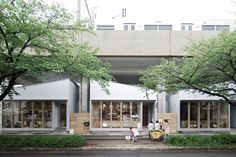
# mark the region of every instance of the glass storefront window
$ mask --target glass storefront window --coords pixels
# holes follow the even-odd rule
[[[41,128],[42,126],[42,111],[43,113],[42,106],[42,102],[33,102],[33,128]]]
[[[112,121],[120,121],[120,117],[121,119],[120,114],[121,116],[120,109],[120,103],[118,102],[112,102]]]
[[[121,101],[93,101],[92,104],[92,127],[95,128],[128,128],[132,126],[135,127],[141,126],[140,121],[141,111],[141,107],[140,103],[136,102],[128,101],[123,102]]]
[[[43,128],[52,128],[52,103],[50,102],[43,102],[43,114],[42,112],[43,118],[42,116],[43,120]]]
[[[65,128],[66,126],[66,104],[64,103],[60,103],[59,106],[59,112],[60,116],[59,120],[60,128]]]
[[[229,106],[228,104],[220,101],[181,101],[180,106],[180,128],[228,128],[229,126],[229,111],[228,113]]]
[[[11,128],[13,127],[12,112],[12,106],[10,102],[4,102],[2,105],[2,127],[5,128]]]
[[[14,126],[12,127],[17,128],[21,128],[22,124],[22,118],[21,114],[22,116],[21,104],[16,102],[12,102],[13,112],[13,124]]]
[[[111,115],[110,112],[111,114],[110,102],[102,102],[102,127],[105,128],[111,127],[110,126]]]
[[[33,127],[32,120],[32,102],[24,102],[23,104],[22,102],[23,117],[23,128],[31,128]]]
[[[132,120],[133,121],[139,121],[138,107],[138,104],[136,102],[132,102],[132,118],[131,116]]]
[[[211,102],[210,105],[210,128],[218,128],[219,127],[218,122],[218,115],[219,117],[218,112],[218,103],[216,102]]]
[[[208,117],[208,102],[201,102],[200,107],[200,128],[208,128],[208,120],[209,122]]]
[[[220,128],[228,128],[229,126],[229,122],[228,124],[229,120],[228,108],[228,104],[224,103],[221,103],[220,108]]]
[[[121,124],[121,113],[120,102],[112,102],[112,114],[111,112],[112,118],[111,127],[114,128],[120,128]]]
[[[2,119],[3,123],[2,127],[5,128],[52,128],[52,102],[32,101],[34,102],[28,101],[3,101],[2,110]]]
[[[198,102],[191,102],[190,105],[190,128],[197,128],[198,126]]]
[[[134,127],[138,127],[139,119],[140,119],[139,116],[139,112],[138,108],[139,110],[137,102],[132,102],[132,109],[131,122],[131,126]]]
[[[181,100],[180,109],[180,114],[181,112],[180,117],[180,127],[183,128],[188,128],[188,103],[186,102],[182,102]]]
[[[130,122],[131,118],[130,120],[131,113],[130,106],[130,102],[123,102],[122,105],[122,127],[125,128],[129,128],[130,126]]]
[[[129,121],[130,119],[130,102],[123,102],[122,105],[122,121]]]
[[[92,117],[92,124],[93,128],[100,128],[100,124],[101,118],[100,120],[101,115],[100,112],[101,114],[100,109],[100,102],[93,102],[92,105],[92,112],[93,110]]]

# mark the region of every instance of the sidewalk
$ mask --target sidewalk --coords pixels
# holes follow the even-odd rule
[[[163,142],[153,141],[147,140],[149,139],[141,140],[135,142],[123,140],[105,140],[99,139],[101,140],[87,140],[87,144],[83,147],[82,146],[81,150],[146,150],[165,151],[194,151],[208,151],[223,150],[227,151],[228,150],[236,150],[236,147],[209,148],[195,147],[178,147],[165,145]]]
[[[80,149],[85,150],[161,150],[180,149],[182,148],[173,147],[165,145],[163,142],[153,141],[151,141],[147,139],[148,140],[140,140],[136,142],[125,140],[87,140],[87,144],[82,148]]]
[[[146,140],[140,140],[136,142],[128,141],[121,139],[123,140],[108,140],[101,139],[97,140],[87,140],[86,146],[82,147],[61,148],[21,148],[17,150],[0,151],[0,155],[1,157],[1,153],[48,153],[62,153],[84,151],[100,151],[109,150],[109,151],[113,150],[120,151],[118,150],[127,151],[139,150],[146,151],[217,151],[221,150],[226,151],[235,151],[236,149],[235,147],[229,148],[200,148],[196,147],[192,148],[184,147],[180,147],[168,146],[161,142]]]

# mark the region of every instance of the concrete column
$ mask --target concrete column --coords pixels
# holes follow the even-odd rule
[[[157,119],[158,115],[157,117],[158,113],[158,100],[156,100],[154,104],[154,122],[156,122],[156,120],[159,120]]]
[[[80,20],[81,18],[81,0],[77,0],[77,19]]]
[[[142,130],[143,126],[142,128],[143,124],[143,102],[141,100],[140,107],[141,107],[140,112],[141,112],[140,115],[140,119],[141,117],[140,121],[141,125],[140,129]]]
[[[52,128],[54,129],[58,127],[59,117],[58,112],[58,108],[55,103],[56,102],[52,102]]]

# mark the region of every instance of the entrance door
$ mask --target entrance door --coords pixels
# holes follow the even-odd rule
[[[142,112],[143,118],[142,116],[143,120],[142,118],[143,124],[143,126],[147,126],[148,124],[148,105],[147,104],[143,104],[143,114]]]
[[[232,128],[236,128],[236,106],[231,105],[230,108],[230,127]]]
[[[62,103],[63,104],[59,104],[59,127],[61,128],[65,128],[66,126],[66,104]]]

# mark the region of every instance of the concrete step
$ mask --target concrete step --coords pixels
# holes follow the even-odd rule
[[[67,131],[64,129],[47,130],[32,130],[29,129],[25,130],[1,130],[0,134],[3,135],[68,135],[68,131]]]
[[[121,134],[113,135],[102,135],[94,134],[91,134],[87,135],[81,135],[84,139],[89,140],[121,140],[126,139],[126,136],[130,136],[128,134],[126,135]],[[138,135],[138,139],[141,140],[145,140],[149,139],[148,135]]]

